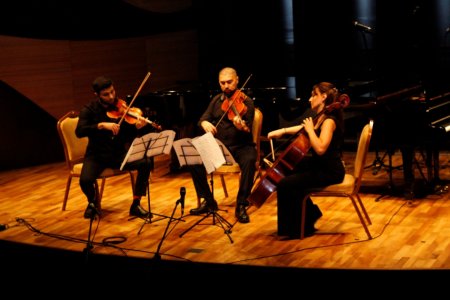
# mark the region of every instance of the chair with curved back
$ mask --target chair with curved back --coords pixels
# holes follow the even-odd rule
[[[257,153],[256,170],[256,178],[261,175],[260,156],[260,142],[262,126],[263,119],[263,115],[260,109],[255,108],[255,112],[251,130]],[[221,183],[225,197],[228,197],[228,191],[226,185],[225,176],[231,174],[240,174],[241,171],[239,165],[236,163],[228,165],[223,165],[213,172],[213,175],[220,175]],[[198,202],[198,206],[200,206],[200,198],[197,198]]]
[[[84,157],[88,141],[88,137],[80,138],[76,136],[75,131],[78,121],[78,117],[79,113],[76,111],[70,111],[60,118],[57,123],[57,128],[64,150],[66,162],[69,172],[63,201],[62,210],[65,210],[71,185],[72,179],[74,177],[80,177]],[[133,171],[122,171],[118,169],[106,168],[99,177],[101,181],[100,188],[96,185],[97,191],[98,207],[101,208],[101,201],[105,184],[107,178],[115,176],[126,175],[130,175],[132,190],[134,193],[134,183],[135,181]]]
[[[309,197],[344,197],[350,199],[361,223],[369,239],[373,239],[367,226],[372,223],[359,195],[359,191],[364,173],[364,168],[366,160],[373,128],[373,122],[371,119],[370,122],[364,126],[359,138],[358,146],[354,162],[354,169],[352,174],[346,173],[342,183],[330,185],[321,189],[311,189],[311,192],[302,199],[302,211],[301,234],[300,238],[303,240],[305,231],[306,202]]]

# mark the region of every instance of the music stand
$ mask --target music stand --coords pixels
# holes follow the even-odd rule
[[[233,163],[234,159],[229,151],[222,142],[214,138],[211,133],[207,133],[202,136],[193,139],[187,138],[178,140],[173,143],[173,147],[177,155],[181,167],[188,165],[204,165],[207,172],[211,176],[210,181],[212,192],[213,194],[213,171],[225,163]],[[215,210],[209,210],[204,216],[179,235],[181,237],[197,225],[210,216],[212,217],[212,225],[216,225],[217,222],[228,237],[231,243],[234,243],[230,235],[233,225],[223,217]]]
[[[170,153],[176,133],[172,130],[166,130],[159,132],[152,132],[140,137],[135,138],[126,155],[121,165],[120,170],[123,170],[126,164],[135,161],[142,159],[149,159],[155,156]],[[154,222],[167,218],[171,218],[171,217],[156,213],[152,213],[150,201],[150,190],[149,183],[147,183],[147,192],[148,208],[149,212],[148,216],[144,221],[138,233],[140,233],[145,224],[152,223],[152,217],[154,215],[162,217],[153,221]]]

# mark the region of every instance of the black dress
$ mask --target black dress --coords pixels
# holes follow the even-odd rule
[[[345,169],[341,157],[341,148],[343,141],[343,129],[332,115],[327,117],[335,120],[336,126],[331,142],[326,152],[319,156],[311,147],[309,155],[303,158],[292,173],[281,179],[277,187],[278,235],[296,238],[300,237],[300,233],[302,209],[301,204],[302,200],[309,191],[307,189],[324,187],[328,185],[342,182],[345,175]],[[311,235],[314,231],[314,223],[322,214],[318,206],[308,199],[306,207],[305,235]],[[320,135],[320,129],[318,129],[316,134]]]

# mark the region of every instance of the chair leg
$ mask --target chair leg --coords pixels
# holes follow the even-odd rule
[[[135,187],[135,179],[134,175],[132,171],[129,172],[131,184],[132,190],[132,194],[134,197]]]
[[[63,212],[65,209],[66,211],[66,206],[67,202],[70,189],[72,177],[73,176],[69,175],[66,185],[66,188],[64,197],[62,207]]]
[[[305,230],[305,226],[306,210],[306,201],[309,197],[309,195],[308,195],[304,197],[302,201],[302,209],[301,222],[300,235],[300,239],[304,239]]]
[[[105,185],[106,179],[107,178],[101,178],[101,182],[100,189],[98,189],[98,185],[96,181],[96,184],[98,193],[97,202],[98,209],[102,210],[101,209],[101,202]]]
[[[226,198],[228,198],[228,193],[227,191],[225,179],[223,174],[220,175],[222,187]]]
[[[371,225],[372,223],[370,218],[363,204],[361,199],[357,193],[356,197],[358,201],[359,205],[361,209],[364,214],[368,224]]]
[[[372,237],[369,230],[368,229],[367,225],[361,213],[359,207],[358,209],[358,205],[355,200],[352,196],[349,196],[356,211],[362,225],[363,226],[366,233],[368,237],[368,239],[372,239]]]

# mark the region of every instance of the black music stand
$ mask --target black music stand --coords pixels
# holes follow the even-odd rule
[[[171,150],[176,133],[172,130],[165,130],[161,132],[152,132],[140,137],[135,138],[124,159],[120,168],[122,170],[127,163],[142,159],[150,159],[155,156],[163,154],[169,154]],[[138,235],[141,232],[145,224],[151,223],[171,217],[162,214],[152,213],[150,201],[150,184],[147,182],[147,196],[149,213],[147,217],[139,230]],[[153,215],[159,216],[160,218],[152,221]]]
[[[178,140],[172,143],[178,158],[180,166],[191,165],[204,165],[207,172],[210,176],[210,181],[212,192],[214,191],[213,180],[213,171],[225,163],[232,163],[234,160],[229,151],[223,144],[223,143],[213,137],[211,133],[208,133],[200,137],[193,139],[187,138]],[[233,225],[229,222],[215,210],[210,210],[191,226],[179,235],[181,237],[197,225],[210,216],[212,217],[212,223],[209,225],[214,225],[218,224],[224,231],[232,244],[233,241],[230,235]],[[226,157],[231,161],[226,161]]]

